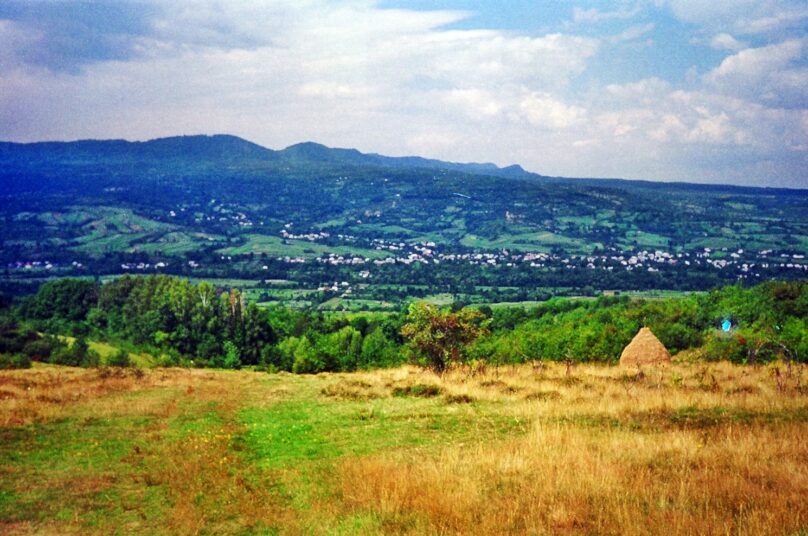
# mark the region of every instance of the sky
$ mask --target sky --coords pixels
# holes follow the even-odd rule
[[[0,141],[23,141],[124,138],[136,141],[175,135],[228,133],[277,150],[302,140],[390,155],[416,155],[453,161],[515,164],[548,176],[609,177],[808,188],[808,4],[803,0],[621,0],[610,1],[356,0],[131,0],[66,1],[4,0],[0,4]]]

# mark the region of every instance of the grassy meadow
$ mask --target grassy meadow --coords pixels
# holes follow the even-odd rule
[[[452,371],[442,377],[414,368],[309,376],[252,372],[173,369],[80,369],[43,365],[26,370],[0,372],[0,534],[18,534],[628,534],[804,534],[808,527],[808,376],[808,367],[681,364],[639,372],[610,366],[555,364]]]

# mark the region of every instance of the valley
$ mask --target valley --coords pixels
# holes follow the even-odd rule
[[[193,136],[140,142],[92,141],[57,144],[0,144],[0,194],[2,290],[11,295],[29,292],[49,277],[112,277],[125,273],[163,273],[210,279],[241,279],[251,298],[265,304],[287,299],[294,292],[293,306],[331,310],[386,310],[408,297],[427,298],[445,293],[467,303],[538,301],[557,295],[584,296],[617,291],[698,291],[733,282],[804,278],[808,267],[808,195],[807,191],[633,181],[553,178],[532,174],[520,168],[457,164],[413,158],[391,158],[305,143],[275,152],[231,136]]]

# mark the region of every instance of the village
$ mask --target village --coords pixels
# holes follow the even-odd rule
[[[508,267],[527,266],[531,268],[551,268],[616,271],[614,270],[657,272],[678,266],[702,266],[724,271],[736,271],[739,279],[747,277],[762,277],[761,271],[769,270],[808,271],[808,263],[804,254],[774,252],[770,249],[752,252],[741,249],[736,250],[703,248],[696,251],[675,253],[659,250],[621,251],[612,247],[596,254],[586,255],[566,255],[559,253],[512,251],[507,249],[488,251],[457,251],[458,248],[440,245],[432,241],[411,242],[373,238],[368,240],[349,235],[340,234],[335,237],[341,242],[352,244],[367,240],[374,250],[389,252],[393,255],[373,259],[360,255],[331,253],[314,257],[285,255],[274,257],[276,261],[292,265],[310,262],[333,266],[371,266],[451,263],[495,267],[501,266]],[[46,260],[18,260],[5,265],[9,272],[70,271],[80,271],[86,267],[80,260],[63,263]],[[119,265],[122,272],[147,272],[164,270],[171,264],[167,259],[154,262],[126,262]],[[332,238],[328,232],[316,232],[293,234],[283,229],[280,236],[286,240],[300,240],[313,242]],[[243,255],[220,255],[217,260],[223,264],[238,262]],[[197,260],[186,260],[187,266],[192,269],[204,268],[205,264]],[[371,276],[371,272],[364,268],[357,273],[364,280]]]

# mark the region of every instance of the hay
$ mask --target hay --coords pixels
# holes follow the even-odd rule
[[[669,352],[649,328],[643,327],[629,344],[624,349],[620,358],[620,365],[630,367],[649,364],[662,364],[671,362],[671,357]]]

